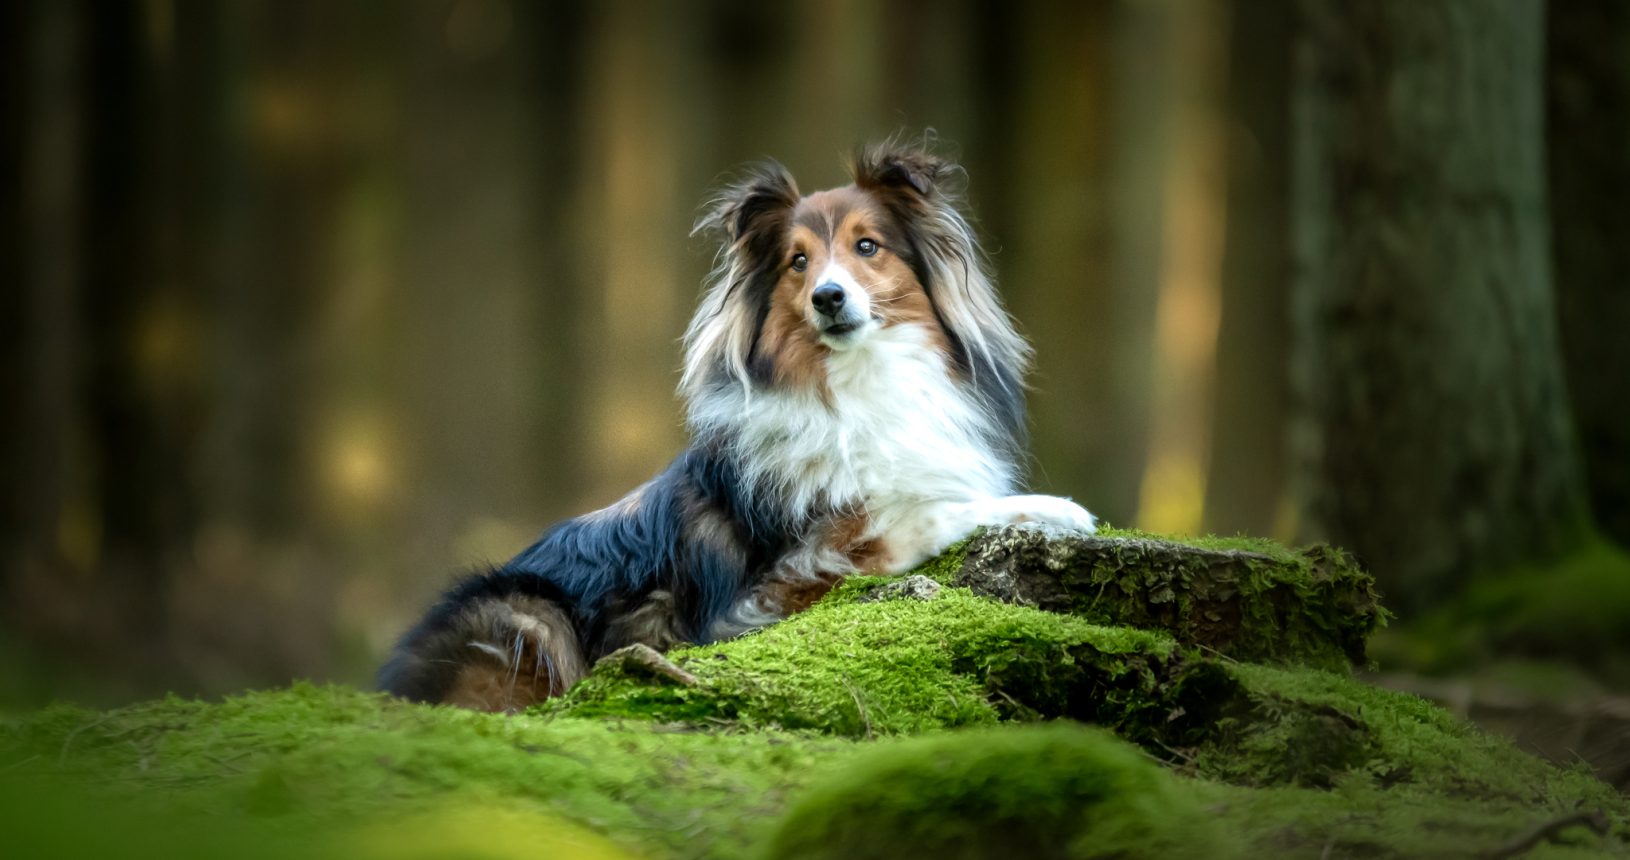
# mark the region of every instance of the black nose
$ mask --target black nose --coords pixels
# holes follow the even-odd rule
[[[842,287],[834,283],[826,283],[817,287],[812,294],[812,302],[817,311],[826,316],[830,317],[835,316],[842,307],[845,299],[845,294]]]

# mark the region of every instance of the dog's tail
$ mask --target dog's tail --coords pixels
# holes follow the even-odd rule
[[[491,712],[517,712],[537,702],[562,693],[586,674],[586,659],[576,624],[561,593],[540,576],[512,571],[495,571],[470,577],[454,588],[399,642],[389,662],[381,670],[378,683],[383,690],[414,701],[442,703]]]

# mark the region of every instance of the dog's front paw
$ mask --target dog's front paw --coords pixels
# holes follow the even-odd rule
[[[1089,512],[1068,498],[1042,495],[1013,496],[1009,500],[1015,507],[1014,523],[1041,523],[1091,534],[1096,531],[1096,518]]]
[[[1002,525],[1032,523],[1048,525],[1090,534],[1096,531],[1097,524],[1096,519],[1091,513],[1067,498],[1043,495],[1024,495],[1008,497],[996,500],[991,519],[984,525]]]

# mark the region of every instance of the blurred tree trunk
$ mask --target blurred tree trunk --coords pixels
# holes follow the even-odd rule
[[[238,114],[230,118],[217,168],[225,198],[219,228],[223,275],[213,291],[215,369],[211,419],[200,448],[212,546],[246,553],[253,539],[269,543],[307,536],[316,516],[312,438],[323,430],[312,401],[321,369],[315,359],[316,317],[328,280],[338,185],[335,141],[321,137],[338,83],[335,68],[348,54],[338,13],[323,14],[330,4],[300,0],[218,5],[228,22],[218,37],[229,40],[217,77],[238,97]],[[332,304],[352,308],[355,299]]]
[[[967,162],[1003,294],[1038,353],[1030,401],[1034,436],[1032,484],[1040,490],[1069,494],[1112,523],[1130,524],[1139,506],[1140,481],[1147,461],[1152,391],[1155,302],[1160,276],[1164,170],[1172,115],[1164,100],[1172,85],[1171,3],[1011,4],[977,3],[972,26],[982,37],[968,55],[975,68],[968,101],[984,107],[978,136],[983,158]]]
[[[1295,55],[1294,94],[1297,374],[1307,530],[1353,548],[1370,564],[1395,607],[1415,610],[1473,578],[1557,552],[1578,538],[1584,516],[1582,485],[1562,378],[1550,274],[1544,175],[1542,94],[1543,12],[1538,0],[1492,4],[1476,0],[1400,0],[1372,3],[1308,0]]]
[[[516,50],[527,62],[527,81],[522,90],[536,119],[530,129],[528,158],[538,166],[528,192],[535,202],[526,226],[533,233],[532,253],[527,256],[530,300],[524,342],[532,344],[530,371],[524,389],[531,403],[528,460],[534,464],[528,495],[546,520],[579,512],[565,509],[579,498],[585,479],[581,468],[588,437],[582,421],[586,393],[581,384],[587,339],[578,322],[588,293],[574,263],[581,240],[571,208],[557,203],[571,196],[581,163],[579,118],[583,110],[580,76],[584,59],[580,34],[585,10],[576,0],[559,0],[547,4],[521,3],[516,6],[519,43]]]
[[[31,128],[28,99],[31,80],[30,55],[34,39],[32,3],[16,2],[0,7],[0,122],[9,132],[0,136],[0,282],[20,287],[25,283],[28,269],[23,263],[24,233],[28,221],[24,192],[27,129]],[[26,355],[19,351],[25,327],[22,321],[25,312],[24,289],[14,288],[0,292],[0,394],[7,402],[18,403],[27,381],[23,373]],[[1,535],[9,541],[14,535],[13,499],[4,499],[6,517],[0,520]],[[6,465],[14,468],[14,453],[9,445],[0,454]],[[15,415],[0,416],[0,427],[14,431]]]
[[[1112,83],[1107,40],[1117,10],[1114,3],[1087,4],[1027,4],[1007,9],[1015,30],[1009,48],[1017,69],[1010,93],[992,102],[1007,107],[1001,177],[974,176],[1004,193],[998,244],[1002,266],[1000,286],[1022,328],[1038,349],[1030,406],[1035,462],[1031,483],[1042,491],[1074,496],[1094,511],[1124,523],[1132,507],[1136,484],[1090,480],[1117,471],[1115,464],[1125,457],[1116,422],[1126,417],[1115,397],[1115,293],[1110,276],[1112,237],[1108,190],[1111,159]]]
[[[78,167],[83,89],[81,85],[84,41],[78,4],[37,2],[8,4],[4,34],[15,43],[4,48],[6,95],[4,99],[7,185],[0,266],[8,288],[0,290],[0,374],[3,402],[4,513],[0,515],[0,624],[10,636],[51,649],[51,639],[84,642],[88,612],[78,586],[98,559],[95,505],[84,497],[87,475],[84,439],[76,420],[82,403],[75,383],[83,337],[76,316],[79,290],[80,202]]]
[[[978,0],[900,0],[885,5],[881,31],[873,39],[880,58],[882,84],[876,106],[869,106],[873,122],[892,105],[905,114],[892,118],[907,129],[931,128],[962,151],[976,140],[981,113],[970,94],[979,70],[972,60],[976,46],[992,35],[978,26]],[[974,174],[974,190],[995,177],[981,170]],[[888,133],[888,128],[878,128],[873,133]]]
[[[379,311],[389,319],[393,350],[412,360],[390,361],[404,436],[414,483],[427,489],[402,505],[411,536],[399,563],[452,567],[476,561],[499,562],[525,546],[550,519],[579,513],[580,464],[590,441],[582,426],[581,354],[595,342],[581,335],[579,313],[594,297],[580,290],[575,264],[581,237],[566,201],[577,186],[577,80],[584,53],[579,37],[583,9],[570,3],[438,2],[419,5],[408,18],[411,51],[387,58],[400,77],[400,127],[406,130],[395,177],[381,184],[397,198],[391,294]],[[364,403],[384,386],[359,376],[345,400]]]
[[[164,659],[168,622],[167,601],[173,552],[187,545],[195,512],[187,455],[195,413],[191,384],[198,369],[193,311],[175,265],[180,237],[173,204],[174,164],[165,158],[175,127],[175,100],[166,98],[163,85],[172,60],[173,23],[151,7],[116,3],[87,5],[83,8],[86,124],[83,136],[82,246],[95,250],[84,255],[81,281],[82,309],[89,353],[84,381],[94,462],[96,510],[101,533],[99,564],[84,586],[83,600],[106,611],[106,658],[143,664]]]
[[[687,240],[695,199],[679,190],[697,188],[719,168],[698,165],[685,107],[699,70],[685,59],[697,55],[701,21],[673,4],[648,5],[618,0],[593,4],[584,19],[583,73],[582,166],[572,204],[579,220],[581,283],[592,284],[579,321],[598,355],[584,367],[585,406],[594,430],[586,446],[587,504],[606,505],[652,475],[682,447],[684,438],[672,394],[679,357],[677,340],[691,311],[698,284],[673,263],[687,256]]]
[[[1547,142],[1551,200],[1554,270],[1567,378],[1582,442],[1587,482],[1596,517],[1604,529],[1622,543],[1630,544],[1630,401],[1625,396],[1630,363],[1630,247],[1623,209],[1630,196],[1630,4],[1620,0],[1570,0],[1547,5]]]
[[[1227,142],[1227,205],[1222,272],[1222,306],[1218,340],[1212,441],[1203,530],[1218,534],[1280,532],[1287,458],[1285,428],[1287,417],[1289,230],[1289,90],[1292,0],[1232,0],[1227,93],[1227,111],[1234,120]]]
[[[35,105],[34,46],[43,34],[36,30],[39,11],[35,2],[14,2],[0,7],[0,123],[8,132],[0,135],[0,282],[9,286],[0,291],[0,402],[8,406],[0,412],[0,437],[7,441],[0,449],[0,474],[5,474],[4,496],[0,498],[0,577],[4,577],[4,595],[13,597],[19,566],[38,552],[33,545],[48,528],[49,519],[40,509],[51,497],[36,498],[42,479],[33,465],[38,459],[33,391],[36,385],[35,352],[29,336],[33,305],[38,301],[33,275],[37,260],[25,258],[36,207],[25,179],[33,172],[31,151],[40,133],[32,115]]]

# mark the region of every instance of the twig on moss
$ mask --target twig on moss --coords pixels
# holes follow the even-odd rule
[[[1156,739],[1154,743],[1172,755],[1182,760],[1184,764],[1193,764],[1195,761],[1195,757],[1176,748],[1170,746]]]
[[[109,713],[98,719],[74,729],[65,736],[59,753],[58,762],[59,768],[65,764],[72,744],[80,734],[91,729],[107,723],[119,713],[115,711]]]
[[[850,694],[855,703],[865,729],[865,737],[869,740],[873,738],[873,729],[868,712],[858,692],[849,680],[848,675],[843,675],[841,680],[845,688]]]
[[[1567,828],[1579,825],[1585,825],[1598,835],[1606,835],[1609,830],[1609,823],[1605,813],[1599,810],[1572,813],[1541,824],[1523,836],[1492,852],[1487,856],[1493,860],[1502,860],[1524,854],[1543,842],[1550,841]]]
[[[37,760],[41,757],[36,754],[8,764],[0,768],[0,773],[8,773],[32,762]]]
[[[596,665],[607,664],[620,666],[625,672],[661,680],[667,680],[683,686],[695,686],[699,683],[695,676],[676,665],[662,654],[649,646],[641,643],[637,643],[616,650],[602,658]]]
[[[1226,662],[1241,666],[1241,661],[1229,655],[1210,645],[1203,643],[1196,643],[1201,650],[1210,654]]]

